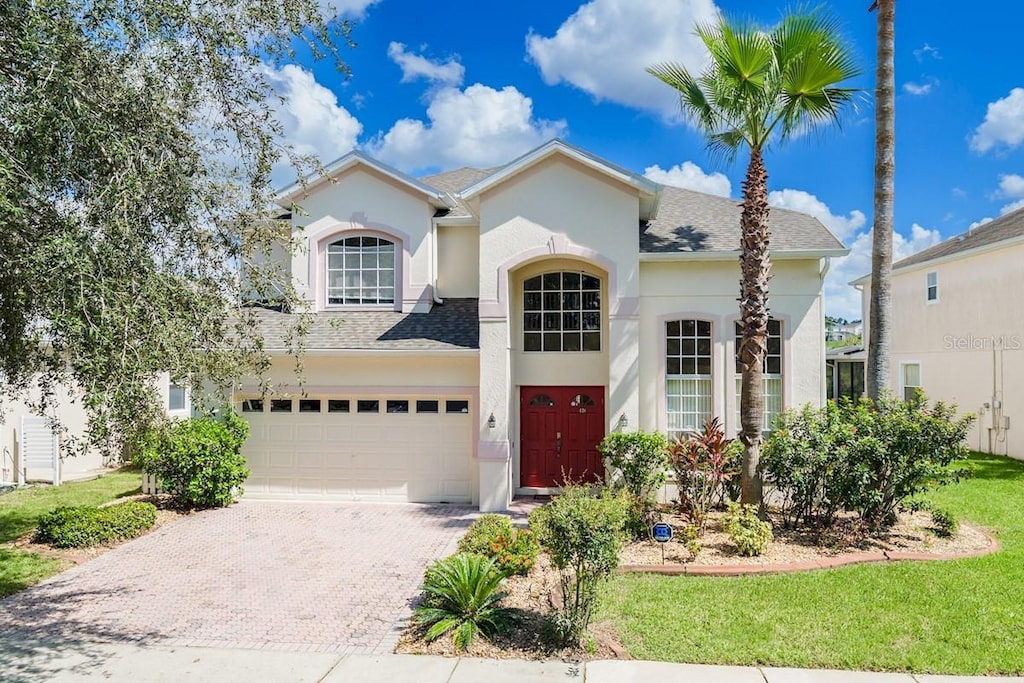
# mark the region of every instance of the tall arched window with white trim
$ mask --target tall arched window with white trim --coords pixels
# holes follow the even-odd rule
[[[395,264],[396,251],[394,243],[382,237],[370,236],[351,236],[333,242],[327,246],[326,283],[326,300],[329,305],[388,305],[394,303],[396,283]]]
[[[712,390],[713,386],[712,369],[712,322],[703,320],[684,319],[667,321],[665,325],[666,345],[666,397],[667,431],[669,438],[674,439],[700,430],[707,419],[712,416]]]

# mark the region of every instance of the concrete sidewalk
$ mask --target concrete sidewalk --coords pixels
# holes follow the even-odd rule
[[[708,666],[640,661],[598,661],[586,663],[546,662],[516,660],[452,659],[429,656],[399,655],[340,655],[324,653],[178,647],[141,647],[134,645],[88,644],[64,645],[60,648],[24,647],[9,641],[0,641],[0,680],[10,683],[45,681],[72,682],[99,680],[136,683],[194,681],[253,683],[267,681],[310,683],[396,683],[408,681],[419,683],[532,683],[546,681],[578,681],[582,683],[933,683],[1000,680],[1024,683],[1023,677],[1005,678],[965,677],[747,667]]]

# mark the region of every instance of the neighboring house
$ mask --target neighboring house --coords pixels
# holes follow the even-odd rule
[[[841,323],[833,323],[827,319],[826,324],[826,341],[831,342],[841,342],[860,338],[863,332],[863,325],[861,321],[857,321]]]
[[[279,254],[316,314],[305,341],[304,386],[299,386],[287,338],[297,315],[268,309],[259,312],[267,347],[272,353],[272,392],[264,394],[255,380],[243,383],[236,405],[254,428],[244,450],[251,469],[247,496],[463,502],[488,510],[504,510],[516,494],[549,492],[567,479],[592,480],[603,473],[596,445],[610,430],[639,428],[677,435],[698,429],[707,417],[720,416],[731,433],[738,431],[738,372],[734,358],[739,280],[740,209],[738,201],[660,185],[560,141],[552,141],[496,170],[463,169],[417,179],[354,151],[328,166],[326,174],[288,188],[278,197],[294,232],[307,246],[289,259]],[[765,379],[766,421],[785,408],[824,401],[824,335],[822,283],[830,258],[848,253],[841,243],[813,217],[775,208],[771,213],[773,271],[770,333]]]
[[[898,395],[909,396],[919,387],[932,399],[956,403],[961,411],[973,413],[979,417],[968,439],[968,445],[976,450],[1024,459],[1024,437],[1011,418],[1024,419],[1024,312],[1020,298],[1024,288],[1024,208],[963,233],[894,264],[892,284],[893,322],[891,364],[891,389]],[[870,275],[851,283],[863,288],[865,319],[870,298]]]
[[[865,374],[866,352],[863,343],[832,348],[826,350],[826,395],[829,400],[836,400],[846,398],[853,400],[858,400],[864,395],[865,387]]]
[[[56,396],[52,412],[59,420],[65,431],[60,433],[54,431],[49,420],[34,413],[23,401],[0,401],[0,483],[43,481],[56,483],[92,477],[105,471],[110,462],[98,451],[91,450],[83,454],[72,451],[66,439],[81,437],[86,426],[87,415],[80,402],[65,389]],[[173,417],[188,417],[191,412],[191,402],[188,390],[170,381],[166,374],[156,379],[156,387],[163,399],[169,415]]]

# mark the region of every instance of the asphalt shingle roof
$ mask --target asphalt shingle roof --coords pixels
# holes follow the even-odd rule
[[[715,251],[735,251],[739,249],[741,233],[740,224],[741,208],[738,200],[712,195],[675,187],[667,186],[663,190],[656,219],[641,227],[640,251],[646,253],[661,253]],[[842,243],[815,218],[806,214],[772,207],[769,216],[772,250],[823,250],[844,249]]]
[[[435,304],[429,313],[406,314],[389,311],[330,311],[315,313],[304,340],[306,351],[329,350],[400,350],[437,351],[479,348],[478,299],[445,299],[444,304]],[[256,310],[259,327],[264,339],[265,348],[272,351],[289,349],[288,339],[299,320],[299,315],[267,309]]]
[[[456,201],[458,205],[446,215],[451,216],[470,216],[471,214],[465,203],[457,193],[464,189],[473,185],[501,168],[479,169],[468,167],[458,169],[420,178],[422,182],[449,193]]]
[[[1024,207],[991,221],[962,234],[951,238],[900,261],[894,264],[894,269],[918,264],[1007,240],[1024,235]]]

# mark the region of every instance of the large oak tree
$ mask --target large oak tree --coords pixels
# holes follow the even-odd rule
[[[0,397],[29,399],[37,411],[51,411],[60,388],[68,386],[90,411],[89,442],[117,447],[161,413],[151,379],[164,370],[176,377],[227,384],[242,373],[258,371],[267,360],[238,292],[244,281],[255,297],[289,304],[294,296],[289,275],[262,259],[280,235],[271,218],[270,167],[282,158],[292,161],[300,174],[316,165],[281,146],[267,68],[299,51],[332,60],[344,72],[337,46],[348,44],[349,24],[330,17],[315,0],[216,0],[210,3],[169,0],[3,0],[0,15]]]

